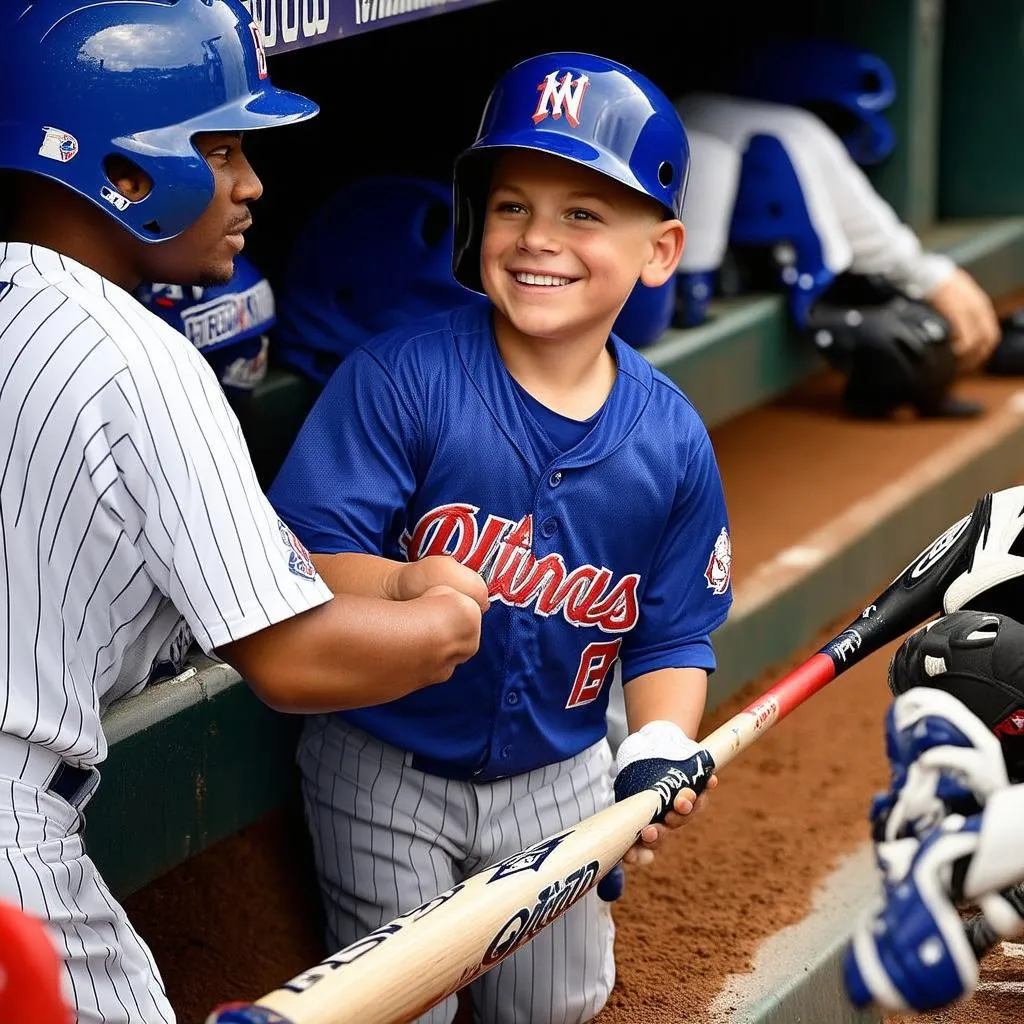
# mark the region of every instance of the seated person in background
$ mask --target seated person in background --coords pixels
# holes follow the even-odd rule
[[[681,260],[679,309],[682,323],[701,323],[713,291],[783,289],[793,321],[830,363],[853,378],[893,378],[892,386],[866,398],[857,380],[852,383],[845,405],[854,414],[884,416],[899,404],[913,404],[925,415],[964,415],[979,409],[946,395],[954,377],[989,365],[1002,333],[991,301],[968,273],[943,254],[926,251],[914,231],[900,219],[857,164],[881,161],[895,145],[894,134],[878,111],[884,99],[844,93],[887,79],[871,65],[872,75],[858,73],[871,56],[842,46],[807,41],[765,51],[736,83],[736,94],[694,93],[681,97],[676,104],[692,134],[693,172],[684,214],[696,239]],[[835,105],[846,102],[846,118],[832,128],[822,98],[829,88]],[[850,130],[850,119],[868,118],[870,123]]]
[[[618,768],[659,757],[680,761],[694,754],[714,655],[709,636],[725,619],[731,600],[727,516],[717,463],[705,426],[681,391],[611,330],[637,281],[656,289],[674,274],[685,237],[680,212],[689,157],[683,124],[661,90],[628,68],[593,55],[555,52],[527,60],[505,74],[490,98],[477,140],[455,163],[454,275],[478,300],[388,332],[346,355],[321,394],[268,496],[309,548],[329,584],[350,588],[366,552],[414,561],[445,552],[486,575],[491,603],[479,653],[434,692],[359,712],[310,717],[304,728],[297,759],[332,949],[343,947],[473,873],[586,818],[613,801],[605,716],[613,667],[621,660],[630,733],[618,750]],[[592,891],[523,948],[470,986],[477,1017],[495,1024],[589,1021],[604,1005],[615,979],[611,909]],[[687,789],[661,824],[649,826],[625,859],[642,864],[652,858],[664,828],[680,827],[701,800]],[[451,1021],[456,1001],[448,998],[422,1019]]]

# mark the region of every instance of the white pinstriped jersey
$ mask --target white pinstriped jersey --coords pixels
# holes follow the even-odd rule
[[[76,765],[96,764],[107,756],[99,715],[111,700],[140,690],[157,673],[178,670],[193,637],[206,652],[329,600],[330,592],[262,494],[238,424],[211,370],[190,343],[128,294],[93,271],[49,249],[20,243],[0,244],[0,437],[0,622],[0,730],[44,745]]]

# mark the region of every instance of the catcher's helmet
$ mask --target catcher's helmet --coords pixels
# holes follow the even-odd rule
[[[969,708],[1000,739],[1010,781],[1015,784],[1024,782],[1024,625],[1005,615],[968,609],[950,614],[936,620],[907,637],[896,651],[889,665],[888,680],[891,691],[896,696],[917,685],[948,691]]]
[[[746,62],[737,85],[738,92],[755,98],[803,107],[817,113],[841,138],[852,158],[860,165],[877,164],[891,154],[896,144],[895,132],[883,112],[893,104],[896,94],[895,78],[888,64],[878,55],[841,42],[809,39],[774,42],[761,48]]]
[[[27,171],[59,181],[98,206],[143,241],[159,242],[180,234],[205,210],[214,193],[213,173],[191,143],[197,132],[238,132],[304,120],[318,112],[316,103],[271,85],[259,30],[238,0],[24,0],[0,16],[6,53],[0,65],[0,93],[12,99],[0,114],[0,168]],[[144,170],[154,182],[151,192],[139,202],[130,202],[113,188],[104,166],[109,156],[122,155]]]
[[[951,347],[949,322],[928,304],[910,299],[883,280],[873,276],[842,274],[808,312],[805,330],[820,353],[835,368],[848,375],[843,396],[844,406],[851,415],[867,418],[884,418],[903,405],[911,405],[923,416],[972,415],[982,411],[979,405],[953,398],[949,393],[957,374],[956,360]]]
[[[490,94],[475,142],[456,159],[454,181],[455,222],[454,275],[461,284],[476,291],[482,291],[479,269],[480,246],[490,173],[495,153],[507,148],[534,150],[558,156],[588,167],[658,201],[670,217],[680,217],[689,169],[689,148],[682,121],[668,98],[648,78],[614,61],[585,53],[555,52],[527,59],[506,72]]]

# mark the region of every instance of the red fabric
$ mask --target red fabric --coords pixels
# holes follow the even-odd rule
[[[0,903],[0,1020],[5,1024],[73,1024],[72,1012],[62,997],[60,959],[43,923],[11,905]]]

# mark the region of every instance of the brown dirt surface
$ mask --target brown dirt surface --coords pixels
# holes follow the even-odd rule
[[[870,795],[886,783],[881,724],[888,701],[885,671],[891,647],[844,674],[726,767],[706,812],[671,840],[652,867],[630,871],[626,894],[617,906],[619,980],[600,1024],[706,1021],[705,1010],[730,973],[750,970],[759,942],[807,913],[817,885],[839,858],[867,839],[866,816]],[[229,999],[255,999],[320,958],[319,913],[304,827],[292,809],[265,819],[180,865],[124,901],[130,916],[152,947],[182,1024],[198,1024],[214,1004]],[[964,424],[946,420],[856,424],[837,415],[837,378],[825,373],[782,400],[712,431],[730,510],[738,586],[757,566],[954,439]],[[842,628],[874,594],[869,594],[786,664],[777,666],[706,717],[704,733],[715,728]],[[1022,388],[1019,381],[977,378],[963,382],[957,390],[994,408]],[[1023,1011],[1009,1017],[934,1018],[946,1022],[1024,1020]],[[951,510],[950,522],[965,510]]]
[[[982,960],[978,990],[970,999],[940,1011],[922,1015],[891,1014],[885,1018],[885,1024],[1020,1024],[1024,1019],[1024,946],[1014,943],[1005,943],[996,947]]]
[[[618,981],[600,1024],[639,1024],[657,1020],[696,1024],[707,1020],[706,1009],[729,974],[749,972],[758,945],[767,935],[798,922],[809,911],[816,886],[842,856],[867,840],[866,816],[871,794],[886,785],[887,774],[881,727],[889,697],[884,673],[895,643],[839,677],[727,766],[704,814],[676,836],[650,868],[630,871],[625,897],[616,905]],[[720,725],[779,678],[784,665],[742,691],[706,718],[706,732]],[[813,653],[857,614],[862,604],[827,629],[792,664]]]

